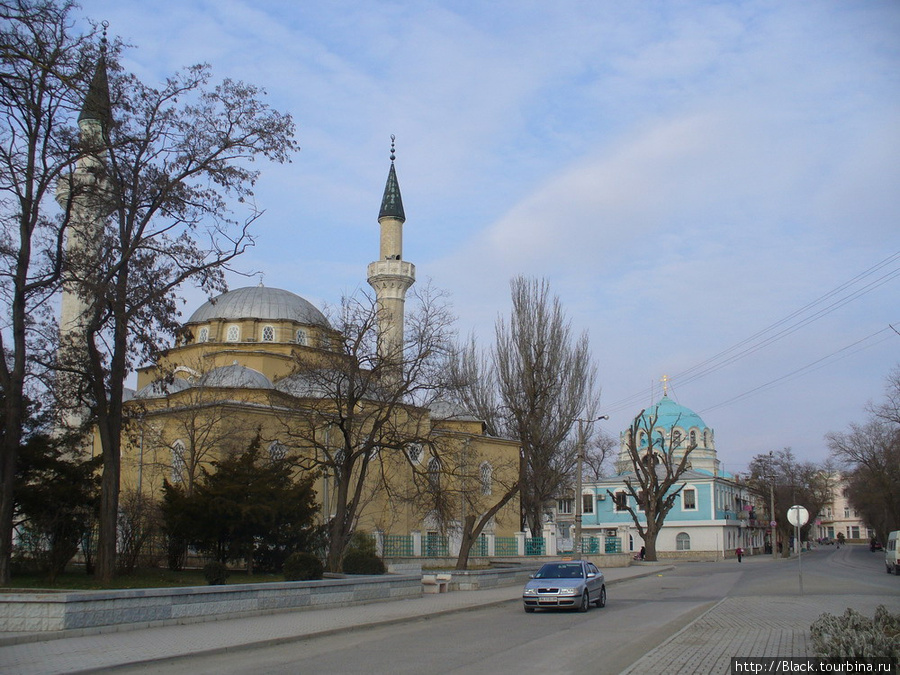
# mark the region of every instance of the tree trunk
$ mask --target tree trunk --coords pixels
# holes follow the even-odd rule
[[[466,515],[463,527],[460,548],[456,564],[455,569],[460,570],[466,570],[468,565],[468,561],[471,549],[477,535],[473,532],[476,520],[476,515]]]

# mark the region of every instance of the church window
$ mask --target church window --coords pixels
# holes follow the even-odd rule
[[[705,447],[709,447],[709,433],[706,429],[703,433],[703,443]]]
[[[690,444],[692,445],[696,445],[697,441],[697,434],[696,430],[691,430],[690,433]]]
[[[204,343],[209,341],[209,327],[202,327],[199,332],[198,342]]]
[[[434,457],[428,462],[428,480],[430,485],[433,490],[438,490],[440,487],[440,481],[441,463],[438,458]]]
[[[594,497],[593,493],[586,493],[582,495],[582,513],[587,514],[594,514]]]
[[[275,342],[275,330],[273,326],[264,326],[262,334],[262,342]]]
[[[673,433],[673,444],[676,446],[680,445],[683,439],[683,434],[681,430],[675,430]]]
[[[615,507],[615,511],[620,512],[627,510],[627,493],[623,491],[615,492],[613,499]]]
[[[481,494],[486,496],[492,494],[492,468],[490,464],[486,462],[481,464],[480,471],[480,480]]]
[[[274,463],[285,459],[287,452],[286,447],[278,441],[274,441],[269,445],[268,452],[270,458]]]
[[[557,500],[557,509],[560,514],[571,514],[573,511],[573,499],[569,498],[565,498]]]
[[[681,551],[687,551],[691,550],[690,545],[690,535],[685,532],[681,532],[676,535],[676,550]]]
[[[183,483],[186,472],[186,464],[185,460],[186,452],[184,441],[178,440],[172,445],[172,460],[171,464],[172,472],[172,483]]]
[[[226,342],[238,342],[240,339],[240,329],[238,325],[233,325],[228,327],[226,335]]]
[[[302,345],[307,345],[308,341],[307,339],[307,335],[306,331],[302,329],[298,329],[296,332],[296,340],[297,344]]]
[[[420,463],[423,453],[421,444],[411,444],[407,446],[406,451],[408,458],[411,463],[416,464]]]
[[[697,506],[696,499],[696,490],[693,488],[687,488],[682,491],[682,506],[683,510],[696,510]]]

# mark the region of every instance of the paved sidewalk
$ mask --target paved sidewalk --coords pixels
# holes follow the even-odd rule
[[[841,616],[849,606],[870,618],[873,614],[872,596],[822,595],[806,595],[790,597],[735,597],[723,599],[707,612],[625,670],[621,675],[644,675],[648,673],[664,673],[668,675],[729,675],[731,657],[806,657],[812,654],[809,638],[809,627],[823,612]],[[880,597],[878,601],[893,612],[900,612],[900,597]]]
[[[424,595],[419,598],[333,608],[301,610],[205,622],[121,630],[35,640],[36,635],[20,636],[25,642],[0,647],[0,674],[41,675],[84,672],[126,664],[147,662],[203,652],[219,652],[251,645],[277,644],[315,635],[329,634],[352,628],[403,622],[418,617],[465,610],[500,603],[521,601],[521,584],[494,589]],[[604,569],[608,586],[627,579],[660,574],[673,569],[671,565],[660,564]]]

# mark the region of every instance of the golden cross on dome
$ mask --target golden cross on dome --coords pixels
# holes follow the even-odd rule
[[[663,382],[664,392],[664,396],[667,396],[667,387],[668,379],[669,379],[667,375],[663,375],[661,379],[662,384]]]

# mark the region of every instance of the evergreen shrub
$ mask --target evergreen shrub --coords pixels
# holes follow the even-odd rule
[[[297,581],[322,579],[324,571],[323,563],[314,554],[306,552],[296,552],[289,555],[286,559],[283,565],[283,573],[286,581]]]
[[[891,614],[884,605],[879,605],[875,611],[874,618],[870,619],[849,607],[840,617],[825,612],[809,627],[815,654],[821,657],[861,658],[868,657],[889,657],[900,658],[900,614]]]
[[[382,559],[373,553],[356,550],[350,550],[345,556],[343,560],[343,573],[348,574],[371,575],[380,575],[385,574],[386,568]]]
[[[203,574],[209,585],[224,585],[229,577],[229,571],[224,563],[215,561],[206,564],[203,569]]]

